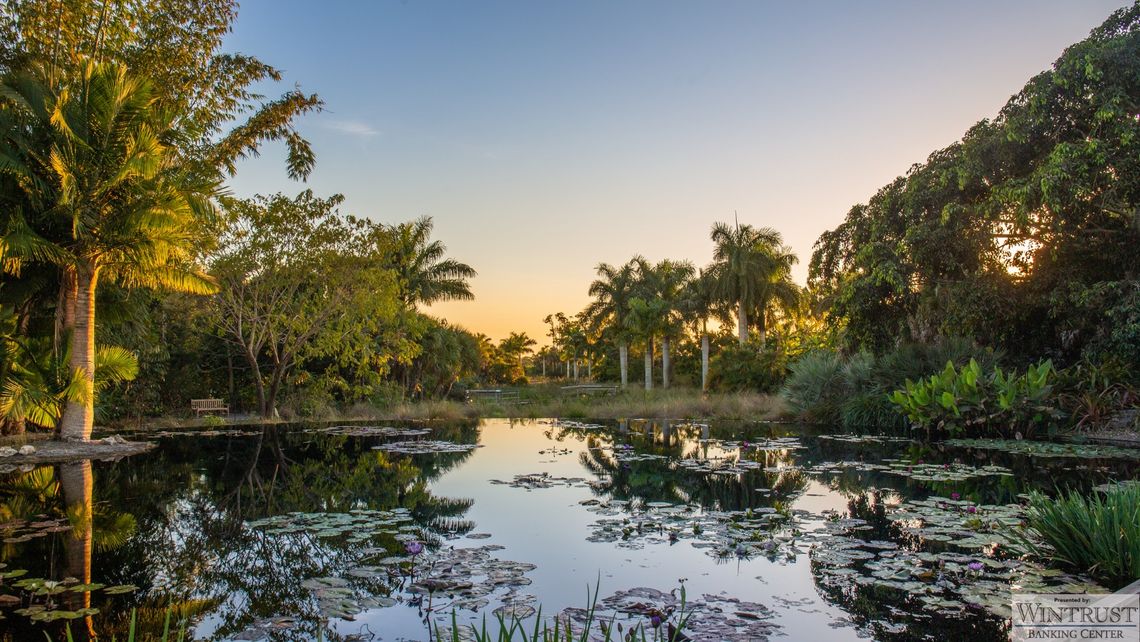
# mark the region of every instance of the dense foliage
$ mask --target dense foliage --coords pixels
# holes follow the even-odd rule
[[[992,120],[979,121],[959,142],[937,152],[848,213],[845,223],[819,237],[810,266],[810,284],[826,297],[832,322],[844,327],[848,346],[882,352],[901,340],[928,342],[939,336],[958,334],[1027,358],[1052,357],[1065,364],[1085,353],[1111,351],[1135,354],[1137,289],[1140,263],[1140,119],[1140,4],[1117,11],[1084,41],[1068,48],[1051,69],[1031,79]]]

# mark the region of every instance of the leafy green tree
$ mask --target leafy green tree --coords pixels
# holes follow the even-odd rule
[[[172,148],[162,142],[171,132],[171,113],[160,110],[148,81],[130,76],[122,66],[88,64],[79,83],[53,90],[40,73],[11,76],[4,85],[5,107],[21,114],[28,130],[47,133],[48,148],[40,147],[41,136],[23,138],[19,132],[9,134],[10,154],[0,158],[7,170],[20,176],[20,182],[45,208],[43,224],[59,249],[53,257],[74,283],[74,301],[63,302],[74,311],[70,366],[83,387],[82,399],[68,402],[60,423],[61,438],[88,440],[94,420],[95,334],[95,297],[100,278],[115,280],[127,286],[162,287],[194,292],[210,292],[214,285],[191,264],[193,225],[213,212],[208,200],[215,185],[192,179],[182,169]]]
[[[711,231],[711,240],[716,244],[714,255],[720,296],[728,302],[736,305],[739,344],[744,345],[748,338],[750,315],[755,315],[759,331],[761,348],[765,345],[768,312],[772,307],[792,308],[798,303],[798,290],[791,278],[791,268],[797,261],[796,257],[783,243],[779,232],[771,228],[754,228],[749,225],[731,225],[716,222]]]
[[[276,416],[276,399],[290,372],[306,360],[320,357],[334,359],[361,368],[384,369],[391,355],[378,351],[375,338],[386,325],[394,324],[398,309],[398,291],[394,275],[384,267],[385,256],[377,255],[371,242],[376,231],[363,222],[340,215],[336,208],[344,200],[340,195],[322,199],[306,191],[291,199],[281,194],[247,200],[225,199],[227,225],[209,265],[220,286],[214,299],[215,321],[245,358],[257,393],[258,409],[263,418]]]
[[[844,330],[849,345],[884,352],[901,339],[933,343],[938,337],[966,336],[986,345],[1001,346],[1022,357],[1051,355],[1063,362],[1076,360],[1111,333],[1115,322],[1108,311],[1120,308],[1140,273],[1140,209],[1140,125],[1135,116],[1140,94],[1140,4],[1135,3],[1114,13],[1085,40],[1066,49],[1051,69],[1032,78],[992,120],[979,121],[956,143],[939,151],[849,211],[843,224],[819,237],[812,257],[809,284],[831,304],[829,319]]]
[[[291,178],[306,178],[316,160],[309,144],[295,129],[292,122],[300,115],[321,109],[320,98],[292,89],[269,101],[259,93],[268,83],[282,80],[281,72],[253,56],[221,51],[237,14],[237,0],[164,0],[160,2],[135,2],[10,0],[0,5],[0,72],[39,66],[47,71],[50,87],[69,84],[82,77],[90,60],[125,66],[135,76],[149,78],[153,83],[154,98],[161,110],[174,114],[171,137],[179,142],[177,148],[181,159],[201,174],[212,175],[221,170],[234,173],[238,159],[258,155],[262,143],[281,140],[288,148],[287,167]]]

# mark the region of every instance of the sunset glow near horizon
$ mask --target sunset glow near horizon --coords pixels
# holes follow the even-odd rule
[[[318,163],[307,184],[288,180],[279,145],[242,164],[229,187],[236,196],[313,189],[318,195],[345,194],[342,211],[389,224],[429,215],[450,256],[480,271],[472,285],[476,301],[436,304],[427,312],[497,339],[519,330],[546,344],[544,315],[560,311],[570,315],[585,307],[596,263],[622,264],[633,255],[690,260],[699,267],[711,261],[710,227],[719,220],[775,227],[801,259],[793,275],[803,284],[814,240],[840,223],[848,210],[934,151],[958,140],[977,120],[993,117],[1012,94],[1122,5],[1123,1],[959,3],[867,2],[838,7],[822,3],[706,2],[452,3],[244,1],[226,49],[251,54],[282,70],[286,82],[264,90],[271,97],[296,84],[326,100],[326,111],[303,118],[297,128],[314,143]]]

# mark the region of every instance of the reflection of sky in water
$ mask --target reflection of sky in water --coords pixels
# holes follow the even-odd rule
[[[96,465],[94,506],[97,514],[129,513],[139,520],[137,533],[88,559],[96,582],[133,583],[145,588],[137,594],[102,602],[96,623],[124,617],[131,605],[154,606],[160,612],[168,600],[214,598],[195,619],[195,636],[229,640],[245,627],[267,626],[282,617],[295,617],[299,628],[278,632],[276,640],[309,640],[318,619],[320,588],[304,585],[313,578],[353,579],[354,599],[382,596],[399,578],[354,575],[384,556],[406,559],[402,544],[369,520],[387,520],[342,511],[371,507],[373,513],[446,517],[468,535],[443,542],[459,549],[503,546],[468,569],[504,573],[512,562],[536,564],[516,593],[533,596],[547,616],[587,604],[587,591],[599,584],[601,597],[641,587],[670,592],[684,578],[691,601],[708,594],[758,603],[773,610],[775,623],[789,640],[860,640],[853,620],[886,636],[903,631],[914,636],[994,638],[1001,624],[975,630],[976,612],[936,619],[909,592],[844,594],[832,580],[847,578],[854,556],[843,549],[845,521],[825,522],[825,514],[845,516],[850,508],[877,525],[854,538],[897,539],[873,506],[915,509],[926,502],[926,522],[942,525],[953,511],[928,509],[952,494],[977,504],[1007,504],[1030,487],[1085,485],[1135,477],[1135,462],[1097,463],[920,446],[901,441],[828,436],[788,426],[723,424],[709,432],[680,423],[624,422],[598,430],[489,419],[478,426],[435,424],[431,435],[376,435],[383,428],[354,427],[354,436],[331,436],[328,426],[258,430],[208,437],[187,435],[163,440],[160,449],[121,462]],[[355,621],[333,619],[330,626],[342,635],[363,634],[365,639],[422,640],[428,636],[420,612],[408,604],[373,609],[363,602]],[[61,538],[42,537],[11,547],[1,561],[37,576],[61,578]],[[807,553],[786,560],[787,546],[768,541],[764,525],[775,509],[785,509],[802,533],[796,538],[801,552],[817,542],[815,577]],[[371,449],[397,439],[474,441],[483,447],[462,453],[406,455]],[[21,616],[0,621],[0,640],[41,639],[42,633]],[[52,478],[51,466],[0,484],[0,508],[16,506],[17,484]],[[661,502],[680,498],[702,507],[698,515],[674,514]],[[29,511],[61,515],[60,497],[49,492]],[[552,486],[530,489],[509,484],[519,476],[545,474]],[[487,613],[499,606],[508,590],[503,585],[487,596]],[[436,595],[436,621],[449,620],[449,600]],[[875,544],[879,562],[896,569],[890,549]],[[279,533],[280,524],[310,524],[302,534]],[[699,536],[691,530],[694,521],[706,526]],[[882,488],[874,502],[864,490]],[[757,552],[775,546],[772,560]],[[407,581],[394,595],[407,599]],[[346,531],[323,532],[347,521]],[[914,552],[900,549],[905,566]],[[378,556],[363,550],[379,543]],[[789,533],[778,520],[777,537]],[[94,520],[98,536],[106,520]]]
[[[689,596],[719,592],[776,609],[778,621],[795,640],[858,640],[854,629],[833,629],[830,625],[844,614],[828,604],[815,592],[807,554],[785,564],[764,559],[719,561],[685,540],[672,544],[648,544],[640,550],[615,547],[614,543],[585,541],[593,532],[589,526],[598,516],[585,510],[578,502],[596,497],[589,488],[560,486],[531,490],[487,483],[493,479],[509,481],[516,475],[546,472],[559,477],[595,479],[578,460],[585,443],[571,434],[559,443],[544,436],[545,425],[510,426],[506,421],[489,420],[482,425],[481,448],[459,468],[451,471],[431,486],[437,495],[475,498],[475,503],[465,516],[476,523],[475,532],[493,533],[491,542],[507,547],[495,555],[504,559],[535,562],[539,567],[528,574],[535,582],[525,590],[540,597],[545,613],[555,612],[569,606],[584,606],[587,587],[592,590],[600,575],[602,597],[620,590],[644,586],[666,591],[679,587],[678,578],[685,578]],[[800,497],[794,507],[816,512],[826,509],[846,510],[846,499],[818,483],[810,483],[806,492],[820,495]],[[552,445],[572,452],[560,455],[538,454]],[[783,609],[780,600],[796,602],[806,599],[812,604]],[[699,451],[699,444],[686,443],[683,450],[690,455]],[[799,611],[799,607],[812,612],[810,617]]]

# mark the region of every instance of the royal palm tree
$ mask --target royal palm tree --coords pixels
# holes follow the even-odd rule
[[[716,286],[718,277],[714,265],[699,271],[696,277],[687,282],[680,296],[682,315],[692,323],[696,334],[700,337],[701,351],[701,371],[702,391],[707,390],[709,375],[710,343],[708,329],[709,318],[716,318],[722,322],[728,317],[718,296]]]
[[[795,307],[799,291],[791,280],[790,271],[798,259],[783,243],[779,232],[771,228],[754,228],[749,225],[730,225],[726,223],[716,223],[711,230],[711,239],[715,244],[714,257],[717,275],[717,292],[723,300],[736,306],[739,344],[744,345],[748,338],[750,314],[756,314],[761,346],[765,344],[767,311],[771,306]]]
[[[430,239],[434,224],[431,218],[426,216],[385,229],[388,234],[387,245],[384,249],[388,258],[387,266],[395,272],[399,285],[400,296],[406,306],[414,308],[417,304],[430,305],[436,302],[455,300],[473,300],[474,296],[470,289],[469,280],[477,276],[477,272],[471,266],[453,259],[445,259],[446,247],[439,241]]]
[[[655,297],[647,298],[640,296],[634,296],[629,303],[629,310],[625,318],[625,328],[630,336],[643,342],[644,346],[645,374],[645,390],[651,390],[653,386],[653,368],[654,338],[664,331],[667,317],[668,305],[664,300]]]
[[[588,294],[595,299],[584,311],[585,318],[589,319],[591,327],[596,335],[604,326],[610,329],[618,344],[621,384],[624,389],[628,383],[628,347],[629,337],[626,328],[626,317],[629,312],[629,303],[634,294],[634,288],[637,280],[636,267],[639,256],[619,268],[606,263],[597,264],[596,271],[599,278],[590,284]]]
[[[662,357],[662,378],[663,388],[668,388],[670,384],[670,341],[680,323],[681,292],[685,284],[694,274],[694,266],[689,261],[677,261],[666,259],[653,266],[646,275],[654,292],[654,296],[661,302],[660,306],[662,317],[660,324]]]
[[[75,283],[64,304],[73,311],[74,326],[71,333],[70,366],[84,389],[80,401],[68,401],[59,425],[62,439],[87,440],[92,432],[95,389],[95,300],[100,279],[113,279],[126,286],[162,287],[205,294],[213,290],[212,282],[191,264],[196,224],[214,217],[210,199],[217,189],[216,178],[188,174],[177,164],[177,150],[165,143],[172,129],[173,113],[159,108],[150,84],[117,65],[88,63],[77,83],[53,87],[42,74],[26,73],[7,78],[3,88],[4,107],[20,114],[29,129],[48,133],[46,148],[40,138],[21,139],[19,133],[11,134],[9,150],[16,151],[0,160],[6,170],[22,176],[22,183],[43,204],[42,223],[60,252],[56,258],[66,276]]]

